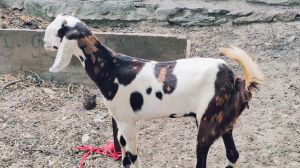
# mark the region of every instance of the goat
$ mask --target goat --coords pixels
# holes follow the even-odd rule
[[[142,167],[138,156],[136,140],[136,122],[139,120],[147,120],[168,117],[172,118],[176,117],[191,116],[195,117],[198,127],[197,145],[196,149],[197,155],[197,168],[205,168],[208,151],[213,142],[222,135],[226,150],[227,160],[226,167],[234,167],[238,159],[239,155],[234,143],[232,132],[235,121],[247,106],[252,96],[252,91],[263,81],[263,75],[254,62],[244,51],[236,47],[228,48],[221,48],[219,52],[236,61],[241,65],[245,77],[235,77],[234,73],[222,59],[206,58],[200,58],[182,59],[174,61],[164,62],[159,62],[140,59],[117,53],[102,44],[82,21],[72,16],[61,14],[56,17],[48,26],[45,33],[44,42],[44,47],[48,50],[57,50],[57,54],[53,66],[48,70],[51,72],[58,72],[65,68],[70,62],[72,55],[76,56],[80,61],[91,79],[96,83],[105,99],[105,103],[116,122],[118,127],[118,140],[122,149],[122,165],[127,168],[133,165],[138,168]]]

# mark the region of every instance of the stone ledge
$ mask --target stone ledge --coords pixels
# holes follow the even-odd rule
[[[300,5],[300,1],[298,0],[245,0],[248,1],[246,2],[259,4],[270,5],[283,6],[287,6]]]
[[[0,29],[0,73],[8,73],[21,72],[25,69],[31,70],[40,73],[44,78],[62,82],[68,82],[91,83],[78,60],[74,57],[69,67],[61,73],[53,74],[48,72],[48,70],[54,62],[56,52],[51,52],[44,50],[42,43],[44,32],[43,30],[28,30]],[[172,60],[190,57],[190,48],[188,40],[183,36],[148,34],[110,33],[95,33],[98,38],[105,44],[116,51],[132,56],[146,59],[162,61]]]
[[[230,22],[237,24],[246,24],[260,22],[277,22],[281,21],[285,22],[292,21],[296,21],[300,16],[300,0],[239,0],[203,1],[195,0],[191,0],[187,2],[183,1],[169,0],[162,1],[158,0],[114,0],[100,1],[88,0],[84,1],[78,0],[67,0],[63,1],[59,0],[20,0],[14,1],[0,0],[0,4],[5,4],[8,6],[18,8],[23,5],[23,9],[30,15],[41,17],[49,20],[57,15],[61,13],[72,13],[79,18],[95,25],[103,23],[118,22],[126,23],[146,21],[153,22],[161,22],[167,24],[173,24],[183,26],[207,26],[218,25]]]
[[[190,4],[177,2],[172,5],[166,3],[155,1],[145,1],[137,2],[133,0],[121,1],[105,1],[93,2],[85,1],[81,4],[75,0],[71,1],[75,4],[79,4],[80,8],[71,5],[66,2],[63,5],[61,1],[57,3],[48,3],[48,0],[42,0],[33,4],[29,2],[32,0],[26,0],[25,9],[29,14],[37,16],[53,17],[60,13],[66,11],[74,14],[81,19],[100,23],[114,21],[121,22],[135,22],[146,21],[161,22],[183,26],[209,26],[223,24],[229,22],[237,23],[240,24],[260,22],[289,21],[293,21],[299,15],[300,7],[292,7],[288,8],[284,7],[277,7],[262,5],[250,5],[253,3],[242,2],[244,1],[236,2],[227,1],[223,2],[216,2],[212,3],[200,1],[189,1]],[[39,10],[39,6],[43,8],[43,10]],[[172,0],[167,0],[171,3]],[[275,17],[280,19],[274,19]]]

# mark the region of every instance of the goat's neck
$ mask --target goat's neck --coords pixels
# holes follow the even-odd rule
[[[100,82],[106,82],[104,81],[98,81],[99,77],[105,76],[110,71],[113,69],[113,63],[112,65],[113,59],[113,55],[114,55],[113,51],[102,45],[94,35],[92,35],[80,39],[78,40],[78,44],[83,53],[84,53],[85,57],[84,64],[85,62],[85,69],[88,74],[97,84]]]
[[[119,85],[123,85],[125,86],[131,83],[135,78],[144,65],[145,60],[140,60],[127,56],[115,53],[111,50],[100,43],[95,36],[92,35],[78,40],[78,44],[81,49],[86,57],[85,62],[85,69],[88,74],[91,78],[99,87],[104,97],[108,100],[112,100],[118,91]]]
[[[140,71],[144,64],[144,62],[130,57],[119,54],[117,54],[110,49],[106,47],[99,42],[95,36],[91,35],[78,40],[78,44],[84,54],[86,58],[84,61],[86,71],[91,78],[97,85],[100,89],[104,97],[108,100],[112,100],[117,92],[120,84],[125,86],[131,83],[134,79],[138,72]]]
[[[78,39],[78,44],[80,48],[84,54],[86,58],[85,62],[88,63],[92,63],[93,66],[96,67],[101,65],[101,63],[107,63],[111,62],[113,58],[114,52],[110,49],[101,44],[98,40],[94,35],[91,35],[86,37]]]

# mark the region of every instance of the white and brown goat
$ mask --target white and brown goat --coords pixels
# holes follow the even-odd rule
[[[234,47],[220,49],[220,52],[226,56],[235,60],[241,65],[244,73],[244,77],[235,77],[233,72],[222,59],[202,58],[183,59],[167,62],[160,62],[144,60],[117,53],[103,45],[95,36],[83,22],[71,16],[62,14],[57,16],[53,22],[47,27],[44,39],[44,45],[47,50],[57,50],[57,55],[54,64],[49,70],[52,72],[57,72],[65,68],[70,62],[72,55],[78,57],[90,78],[96,83],[105,99],[105,103],[116,122],[118,127],[118,139],[122,149],[122,165],[127,168],[133,165],[138,168],[142,167],[138,155],[136,139],[136,122],[140,120],[148,120],[157,118],[190,116],[195,117],[198,125],[197,150],[197,168],[205,168],[207,155],[209,148],[218,137],[222,136],[226,148],[227,160],[226,167],[234,167],[239,155],[236,149],[232,135],[232,130],[235,122],[238,117],[247,106],[252,96],[251,91],[262,81],[263,75],[249,56],[242,50]]]

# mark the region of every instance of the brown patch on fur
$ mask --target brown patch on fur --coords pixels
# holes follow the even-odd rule
[[[95,46],[91,45],[87,45],[84,49],[85,54],[89,54],[90,55],[97,51],[97,48]]]
[[[224,104],[224,98],[220,96],[216,96],[215,100],[216,102],[216,106],[220,106]]]
[[[96,37],[92,36],[89,36],[85,37],[78,39],[78,43],[79,47],[82,47],[83,48],[85,53],[90,55],[97,51],[98,50],[96,46],[97,42],[97,41]]]
[[[223,119],[223,114],[221,110],[219,113],[215,115],[215,119],[217,123],[221,123]]]
[[[167,94],[171,94],[175,89],[177,84],[177,78],[175,74],[173,74],[173,71],[176,65],[176,62],[161,62],[156,64],[154,70],[155,76],[159,82],[163,84],[163,92]]]
[[[159,71],[158,80],[159,82],[163,83],[165,80],[167,72],[167,68],[163,68]]]
[[[93,35],[89,35],[91,36],[87,36],[86,38],[89,42],[91,44],[95,46],[96,46],[97,42],[97,38]]]

